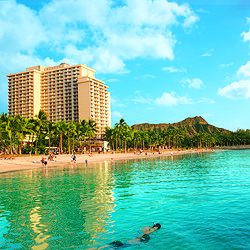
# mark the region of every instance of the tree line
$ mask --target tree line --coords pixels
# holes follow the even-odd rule
[[[114,150],[122,149],[126,152],[127,148],[140,149],[150,149],[159,148],[160,146],[170,148],[198,148],[222,146],[246,145],[250,145],[250,129],[244,130],[240,129],[235,132],[210,133],[204,132],[200,132],[192,136],[188,136],[186,129],[173,129],[163,130],[160,132],[155,130],[149,129],[146,131],[141,130],[137,130],[133,131],[131,127],[126,123],[124,119],[121,119],[119,123],[115,124],[114,128],[107,128],[104,137],[109,143],[110,147]]]
[[[66,122],[64,121],[52,122],[48,120],[48,116],[44,111],[40,110],[37,116],[31,119],[19,116],[10,116],[4,113],[0,116],[0,153],[31,154],[42,154],[46,153],[46,148],[57,147],[60,153],[66,152],[70,153],[76,151],[84,147],[91,151],[91,140],[97,136],[98,128],[95,121],[90,119],[77,122]],[[185,129],[172,129],[164,130],[160,132],[150,129],[146,131],[134,130],[122,119],[112,128],[107,127],[105,132],[102,136],[103,140],[109,141],[109,148],[114,151],[117,150],[127,152],[128,150],[147,149],[158,149],[159,147],[176,148],[197,148],[221,146],[246,145],[250,145],[250,129],[244,130],[240,129],[235,132],[214,133],[210,134],[206,132],[200,132],[192,136],[188,136]]]
[[[91,150],[91,140],[96,134],[98,130],[95,120],[83,120],[79,122],[66,122],[64,121],[52,122],[48,120],[48,115],[41,109],[37,115],[31,119],[23,117],[19,115],[15,116],[10,116],[4,113],[0,116],[0,153],[31,154],[43,154],[49,151],[46,148],[56,147],[59,149],[59,153],[66,152],[71,153],[77,148],[88,145]]]

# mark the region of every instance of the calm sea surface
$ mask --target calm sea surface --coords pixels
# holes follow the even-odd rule
[[[130,249],[250,249],[250,150],[219,152],[170,157],[162,157],[151,160],[123,161],[112,163],[95,164],[92,169],[83,165],[75,167],[70,166],[17,172],[0,175],[0,249],[84,249],[101,246],[113,241],[118,240],[125,242],[136,237],[138,230],[155,222],[161,222],[162,228],[152,234],[149,242],[127,248]]]

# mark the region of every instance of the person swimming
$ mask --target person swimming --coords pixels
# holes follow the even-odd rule
[[[161,224],[159,223],[154,223],[152,227],[148,226],[143,228],[139,231],[139,236],[136,237],[136,238],[123,243],[124,242],[118,241],[114,241],[104,246],[97,248],[96,247],[88,249],[88,250],[97,249],[105,249],[109,250],[116,249],[122,249],[126,247],[130,247],[130,246],[139,244],[142,242],[147,243],[150,239],[150,238],[149,234],[154,232],[155,231],[160,229],[161,228]]]
[[[107,247],[109,248],[104,247],[106,248],[100,248],[103,249],[109,249],[111,250],[113,248],[118,249],[120,249],[134,245],[140,244],[142,242],[146,243],[150,240],[150,236],[147,234],[143,234],[143,235],[136,238],[132,240],[125,242],[124,243],[120,241],[116,241],[109,243]],[[111,248],[109,247],[113,247]]]

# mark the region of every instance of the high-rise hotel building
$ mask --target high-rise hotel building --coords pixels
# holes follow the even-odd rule
[[[31,118],[38,114],[40,109],[44,110],[49,116],[49,119],[56,122],[61,120],[68,121],[75,121],[92,119],[95,120],[99,129],[99,134],[102,134],[107,126],[111,127],[110,100],[110,95],[104,82],[95,78],[95,71],[83,64],[81,64],[70,66],[65,63],[59,64],[61,65],[51,67],[37,66],[26,68],[26,71],[6,75],[9,79],[9,115],[20,115],[24,117]]]

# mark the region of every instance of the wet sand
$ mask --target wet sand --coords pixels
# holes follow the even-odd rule
[[[119,153],[111,154],[113,153],[97,154],[92,154],[92,157],[88,154],[76,154],[76,164],[85,164],[86,159],[90,168],[92,163],[102,162],[109,161],[113,161],[129,159],[150,158],[155,157],[176,155],[194,153],[207,152],[211,152],[211,150],[202,149],[200,150],[182,150],[184,151],[176,150],[169,150],[161,151],[161,155],[157,152],[153,153],[148,151],[146,156],[144,151],[140,154],[138,151],[135,155],[134,152],[124,153]],[[41,159],[43,157],[47,158],[49,156],[42,155],[37,156],[18,156],[13,159],[6,160],[3,158],[0,159],[0,173],[15,171],[31,169],[38,168],[42,167]],[[48,161],[47,167],[52,167],[66,165],[74,164],[71,159],[71,155],[65,154],[57,155],[54,161]]]

